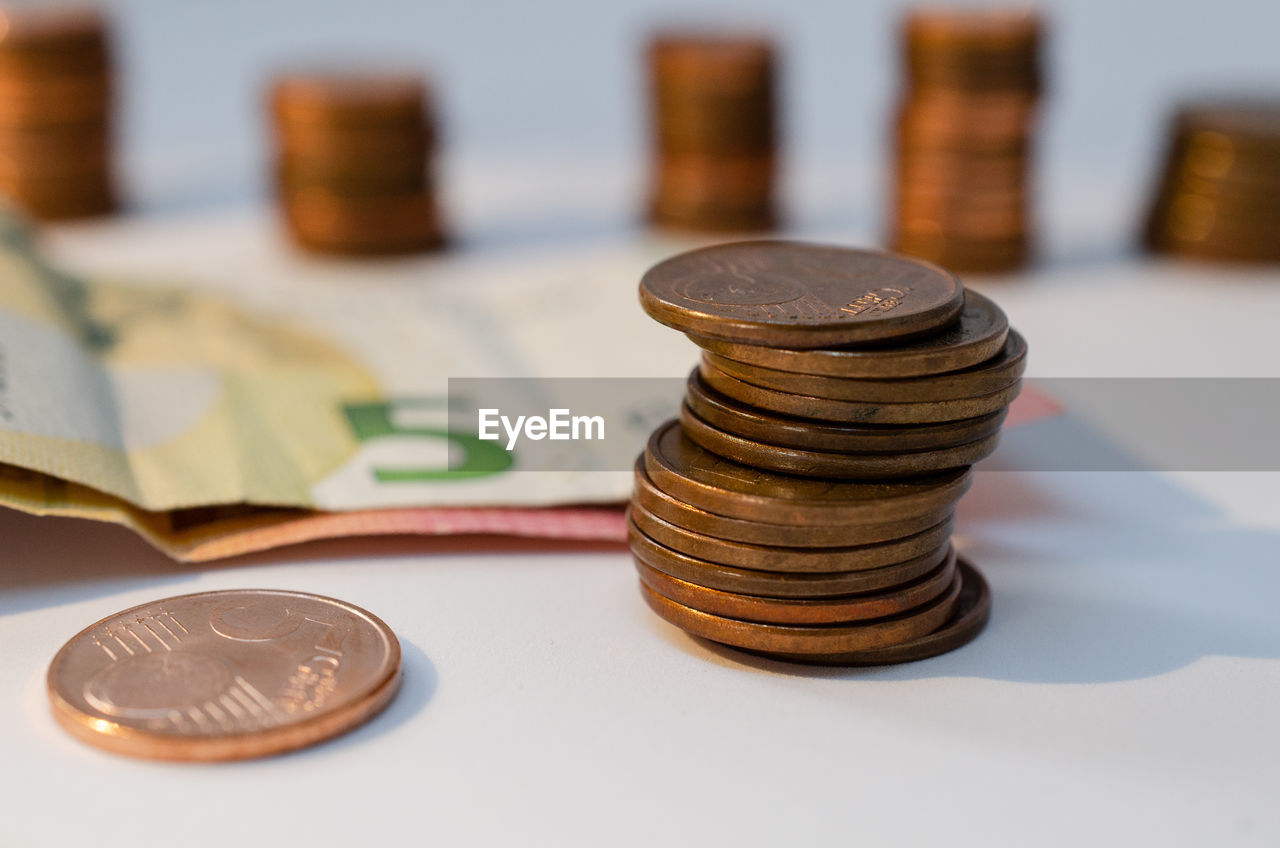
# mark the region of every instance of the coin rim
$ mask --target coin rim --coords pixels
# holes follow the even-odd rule
[[[235,588],[189,593],[152,600],[115,612],[92,623],[68,639],[50,661],[46,674],[46,690],[55,720],[74,737],[103,750],[141,758],[174,761],[222,761],[265,757],[308,746],[340,735],[369,721],[390,703],[401,684],[403,655],[400,642],[394,631],[379,617],[358,605],[328,596],[286,589]],[[342,707],[315,715],[296,723],[220,737],[176,736],[156,733],[108,719],[88,715],[71,704],[58,689],[54,676],[55,670],[77,641],[96,628],[129,613],[155,605],[203,596],[242,593],[300,596],[333,604],[367,618],[389,647],[382,664],[386,669],[366,691]]]

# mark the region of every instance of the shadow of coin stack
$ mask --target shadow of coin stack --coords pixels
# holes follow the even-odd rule
[[[112,67],[106,25],[100,14],[88,9],[31,9],[7,10],[0,14],[0,191],[26,213],[43,220],[73,219],[110,213],[117,206],[111,167]]]
[[[444,237],[428,160],[434,149],[434,130],[425,83],[414,75],[386,74],[297,74],[280,77],[271,89],[270,106],[276,145],[275,178],[279,207],[292,238],[300,247],[317,252],[352,255],[403,254],[442,247]]]
[[[659,616],[692,634],[748,651],[802,663],[873,664],[912,661],[950,650],[972,639],[986,622],[990,599],[984,578],[950,546],[954,510],[972,480],[970,466],[993,451],[1008,407],[1019,391],[1027,346],[996,305],[938,267],[902,256],[786,242],[760,241],[721,245],[681,254],[650,269],[641,280],[640,299],[649,316],[688,335],[705,352],[690,378],[680,417],[655,430],[635,469],[636,486],[629,512],[629,538],[645,599]]]
[[[1280,101],[1222,99],[1189,104],[1180,109],[1173,121],[1170,145],[1149,214],[1144,237],[1149,250],[1201,259],[1248,262],[1280,262]]]
[[[909,14],[902,29],[906,90],[894,127],[896,163],[890,243],[893,249],[933,261],[959,272],[997,272],[1011,270],[1025,264],[1029,251],[1030,162],[1041,77],[1040,66],[1041,22],[1031,11],[931,10]]]
[[[655,37],[649,47],[652,94],[653,165],[650,221],[663,227],[695,231],[762,231],[776,225],[774,182],[776,162],[775,51],[764,38],[684,34],[668,34]]]

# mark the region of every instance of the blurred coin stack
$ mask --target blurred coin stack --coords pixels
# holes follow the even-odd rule
[[[955,506],[971,482],[970,466],[993,451],[1008,406],[1018,393],[1027,347],[997,306],[936,266],[899,256],[793,243],[760,241],[716,246],[680,255],[653,267],[641,281],[641,304],[654,319],[684,332],[704,350],[701,366],[691,374],[681,416],[656,430],[635,469],[636,486],[629,514],[630,541],[646,601],[661,617],[693,634],[734,647],[800,662],[854,664],[905,662],[949,651],[974,637],[986,621],[990,598],[983,577],[950,546]]]
[[[434,131],[425,83],[417,76],[394,74],[300,74],[280,77],[271,89],[270,104],[276,147],[275,174],[279,206],[290,233],[299,246],[318,252],[355,255],[408,253],[437,248],[445,241],[428,161],[434,149]]]
[[[771,228],[775,222],[774,180],[776,160],[775,97],[775,58],[773,46],[763,38],[674,34],[657,36],[650,45],[649,56],[652,81],[653,174],[650,219],[659,226],[696,231],[757,231]]]
[[[43,220],[70,219],[110,213],[116,206],[111,160],[112,67],[106,24],[101,15],[90,9],[43,9],[31,8],[0,11],[0,191],[26,213]]]
[[[994,272],[1010,270],[1023,264],[1029,252],[1029,212],[1030,166],[1038,96],[1041,88],[1040,55],[1041,21],[1029,11],[929,10],[909,14],[903,28],[906,89],[895,124],[896,169],[890,241],[893,249],[933,261],[960,272]]]
[[[1280,101],[1217,100],[1193,103],[1182,108],[1174,118],[1169,149],[1147,221],[1145,239],[1148,247],[1154,251],[1212,260],[1265,262],[1280,262]]]

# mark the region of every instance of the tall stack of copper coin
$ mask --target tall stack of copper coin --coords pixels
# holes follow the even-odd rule
[[[0,11],[0,192],[31,216],[46,220],[70,219],[110,213],[117,205],[111,164],[112,66],[107,29],[102,15],[90,9],[29,9]]]
[[[1218,99],[1190,103],[1179,110],[1172,123],[1171,141],[1147,221],[1145,235],[1146,246],[1155,251],[1209,260],[1267,262],[1280,262],[1280,101]]]
[[[771,228],[776,222],[774,183],[776,165],[775,50],[764,38],[682,34],[668,34],[655,37],[649,48],[652,89],[653,168],[650,219],[662,227],[698,231],[758,231]]]
[[[299,74],[280,77],[270,91],[270,106],[276,142],[275,178],[279,206],[292,238],[302,247],[318,252],[353,255],[409,253],[437,248],[445,241],[429,163],[436,141],[425,84],[418,76],[394,74]]]
[[[705,353],[690,378],[680,417],[657,429],[635,467],[636,486],[629,514],[630,542],[645,599],[658,615],[692,634],[748,651],[800,662],[842,664],[900,663],[942,653],[966,643],[982,629],[989,611],[989,591],[980,573],[951,546],[954,510],[972,480],[970,466],[993,451],[1008,407],[1018,392],[1027,349],[998,306],[937,266],[900,256],[776,241],[719,245],[676,256],[647,271],[639,286],[642,305],[654,319],[686,333]]]
[[[896,163],[890,243],[893,249],[933,261],[960,272],[995,272],[1012,270],[1025,263],[1030,250],[1029,223],[1030,166],[1038,97],[1041,89],[1040,50],[1042,25],[1031,11],[931,10],[909,14],[903,28],[906,89],[894,126]]]

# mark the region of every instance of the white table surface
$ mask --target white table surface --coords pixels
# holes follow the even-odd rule
[[[979,640],[952,654],[906,666],[857,670],[808,669],[753,659],[689,638],[646,610],[625,552],[604,546],[570,547],[475,539],[342,541],[316,544],[205,567],[173,564],[122,529],[0,511],[0,845],[81,844],[122,839],[201,845],[308,843],[553,845],[766,844],[958,845],[1203,844],[1275,845],[1280,839],[1280,615],[1280,473],[994,473],[981,474],[961,507],[957,543],[985,572],[995,592],[991,623]],[[154,764],[101,753],[66,736],[51,720],[42,683],[47,662],[66,639],[93,620],[132,605],[174,594],[231,587],[280,587],[337,596],[375,611],[397,631],[405,650],[404,689],[385,714],[345,738],[265,761],[203,766]],[[1275,376],[1280,364],[1280,275],[1142,261],[1120,251],[1127,207],[1094,214],[1097,186],[1060,178],[1063,215],[1050,214],[1050,251],[1042,268],[1016,279],[978,283],[1003,304],[1032,345],[1032,373],[1043,376]],[[91,230],[70,230],[52,243],[63,258],[94,257],[102,242]],[[511,193],[472,191],[466,222],[495,221]],[[533,194],[552,179],[544,172],[530,179]],[[606,218],[620,225],[626,217],[615,204]]]

